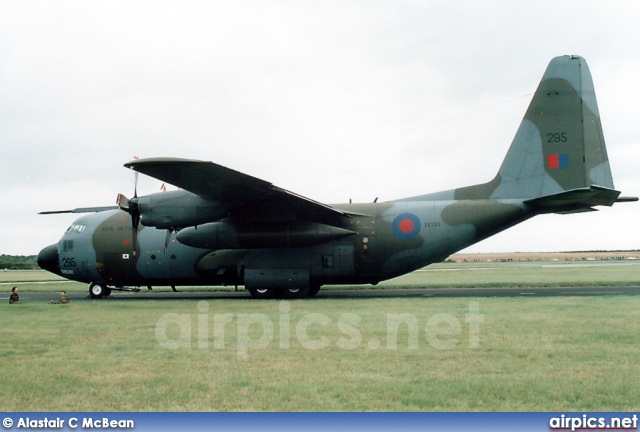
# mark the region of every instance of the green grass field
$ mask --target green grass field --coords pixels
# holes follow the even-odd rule
[[[553,411],[637,411],[640,407],[640,298],[632,296],[591,297],[320,299],[285,302],[279,301],[225,300],[84,301],[58,306],[39,303],[0,304],[2,323],[0,348],[3,376],[0,394],[4,410],[81,411],[271,411]],[[522,271],[522,279],[539,285],[542,279],[528,275],[527,268],[503,268],[503,264],[495,264],[497,271],[473,269],[488,266],[469,263],[467,270],[455,270],[446,263],[434,271],[418,272],[385,284],[416,287],[458,278],[474,287],[491,281],[491,274],[507,285]],[[555,271],[556,285],[573,284],[587,272],[595,271],[595,280],[604,281],[619,271],[626,274],[619,279],[631,281],[640,267],[634,266],[598,266],[556,268],[531,271]],[[58,291],[61,284],[36,284],[37,289]],[[27,292],[28,281],[43,282],[26,276],[18,285]],[[403,318],[404,325],[394,325],[394,318]],[[87,285],[77,284],[83,292]]]
[[[0,392],[6,410],[187,410],[191,411],[226,410],[463,410],[638,410],[640,395],[637,335],[640,331],[640,301],[633,297],[570,298],[404,299],[291,301],[289,313],[281,313],[279,301],[209,301],[209,311],[202,314],[197,301],[77,302],[64,307],[44,304],[1,305],[4,324],[1,344],[3,381]],[[407,327],[399,327],[397,349],[388,346],[387,314],[410,314],[418,321],[418,346],[411,346]],[[426,332],[430,318],[444,313],[460,322],[460,333],[446,320],[438,324],[438,340],[457,339],[457,345],[446,349],[428,342]],[[157,334],[158,324],[168,313],[185,315],[192,328],[188,334],[175,321],[164,326],[164,336],[175,342],[185,335],[186,346],[171,350]],[[305,332],[312,341],[330,342],[325,348],[313,349],[303,345],[295,332],[303,317],[318,312],[328,318],[324,325],[316,320]],[[478,348],[471,347],[465,318],[471,302],[477,301],[484,322],[479,325]],[[250,344],[239,337],[249,313],[273,323],[273,337],[263,340],[264,328],[257,319],[249,328]],[[225,327],[224,346],[216,345],[215,315],[232,314],[233,320]],[[361,322],[340,329],[338,323],[345,314],[354,314]],[[280,321],[290,322],[289,338],[281,336]],[[351,344],[347,349],[338,344],[341,338]],[[265,345],[259,349],[250,348],[252,344]]]

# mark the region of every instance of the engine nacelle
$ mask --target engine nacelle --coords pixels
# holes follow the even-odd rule
[[[179,242],[188,246],[206,249],[244,249],[267,248],[283,248],[312,246],[355,234],[355,232],[341,228],[314,222],[297,221],[289,222],[214,222],[195,227],[186,228],[178,232],[176,238]]]
[[[228,204],[218,201],[209,200],[185,191],[168,191],[143,197],[135,198],[142,225],[163,229],[179,228],[203,224],[212,220],[217,220],[226,216],[230,208]]]

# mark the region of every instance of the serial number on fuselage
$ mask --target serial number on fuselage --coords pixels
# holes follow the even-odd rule
[[[111,226],[112,227],[105,227],[101,228],[101,232],[107,232],[126,231],[133,231],[133,227],[131,226],[119,226],[115,227]]]

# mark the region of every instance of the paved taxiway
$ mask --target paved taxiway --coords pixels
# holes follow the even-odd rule
[[[571,296],[640,295],[640,286],[632,287],[552,287],[528,288],[515,287],[497,288],[453,288],[431,289],[372,289],[342,290],[322,289],[313,300],[345,298],[343,299],[378,298],[452,297],[530,297]],[[159,290],[150,291],[144,290],[137,292],[124,292],[114,291],[110,297],[98,301],[146,300],[231,299],[252,299],[247,291],[241,289],[237,291],[226,291],[204,292],[190,288],[176,293],[171,291]],[[24,302],[48,302],[59,298],[58,293],[54,292],[41,293],[31,292],[20,292],[20,299]],[[68,294],[72,301],[93,301],[87,293],[72,292]],[[9,295],[0,297],[0,301],[7,300]]]

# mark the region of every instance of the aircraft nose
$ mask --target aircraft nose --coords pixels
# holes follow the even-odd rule
[[[38,255],[37,261],[39,266],[43,269],[55,274],[61,275],[57,245],[53,244],[42,249]]]

